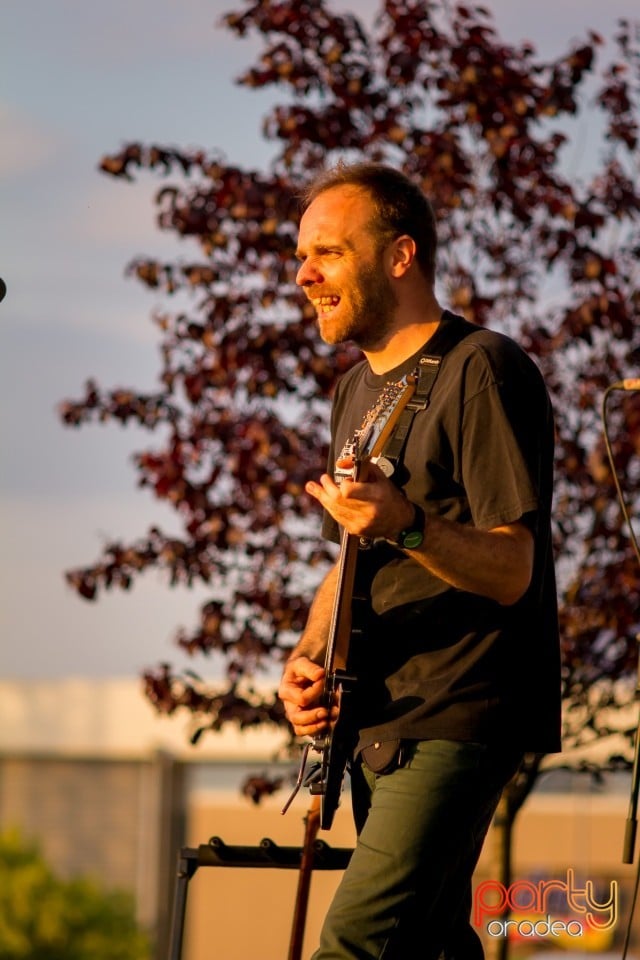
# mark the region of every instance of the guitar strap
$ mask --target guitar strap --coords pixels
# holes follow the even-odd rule
[[[389,476],[394,473],[401,459],[414,418],[418,411],[426,409],[441,366],[444,355],[477,328],[463,320],[463,325],[457,324],[462,318],[452,316],[447,322],[440,338],[441,344],[440,350],[426,352],[421,355],[416,372],[417,382],[413,396],[402,412],[377,461],[382,470]]]
[[[417,373],[417,382],[415,391],[411,400],[405,407],[398,420],[377,461],[384,473],[389,476],[394,473],[400,460],[416,413],[420,410],[424,410],[428,406],[430,395],[438,375],[440,368],[442,357],[430,354],[425,354],[420,357]]]

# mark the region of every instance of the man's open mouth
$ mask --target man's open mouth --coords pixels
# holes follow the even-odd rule
[[[335,308],[340,301],[340,297],[334,295],[332,296],[327,296],[316,298],[312,298],[311,301],[317,312],[321,314],[329,312]]]

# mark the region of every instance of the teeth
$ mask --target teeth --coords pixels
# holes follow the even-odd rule
[[[332,295],[333,296],[325,296],[317,298],[312,298],[311,301],[313,305],[319,313],[327,312],[333,309],[340,302],[340,297]]]

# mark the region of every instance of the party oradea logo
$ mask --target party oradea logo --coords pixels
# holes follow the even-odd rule
[[[518,880],[507,886],[498,881],[490,880],[479,883],[474,893],[473,922],[477,928],[483,928],[490,937],[514,940],[549,940],[561,947],[579,946],[584,949],[600,950],[610,946],[618,916],[618,883],[611,880],[606,891],[596,890],[596,884],[591,880],[586,880],[583,885],[576,881],[575,872],[571,867],[566,873],[566,880],[552,879],[536,881]]]

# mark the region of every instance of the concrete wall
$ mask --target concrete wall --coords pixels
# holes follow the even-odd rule
[[[612,880],[619,884],[619,918],[612,934],[585,936],[564,946],[599,952],[620,945],[629,913],[634,867],[621,864],[627,797],[622,793],[595,796],[588,793],[567,796],[551,793],[531,796],[520,814],[515,831],[513,880],[565,880],[570,867],[578,880],[600,881],[605,890]],[[183,960],[245,960],[254,956],[264,960],[283,960],[287,956],[296,891],[296,876],[293,871],[220,868],[200,868],[190,882]],[[194,847],[217,835],[227,843],[257,845],[264,836],[284,845],[302,843],[306,800],[295,805],[283,818],[280,813],[282,798],[271,798],[259,809],[207,791],[194,791],[189,798],[187,843]],[[317,940],[320,924],[341,875],[336,871],[313,875],[304,956],[308,959]],[[331,832],[318,834],[333,846],[352,846],[354,835],[347,806],[339,811]],[[485,846],[476,876],[476,883],[498,877],[491,836]],[[512,960],[531,955],[533,945],[523,941],[512,948]],[[633,944],[640,951],[640,920],[636,920]],[[483,926],[483,938],[488,945],[489,939]],[[548,939],[547,948],[555,945]]]

